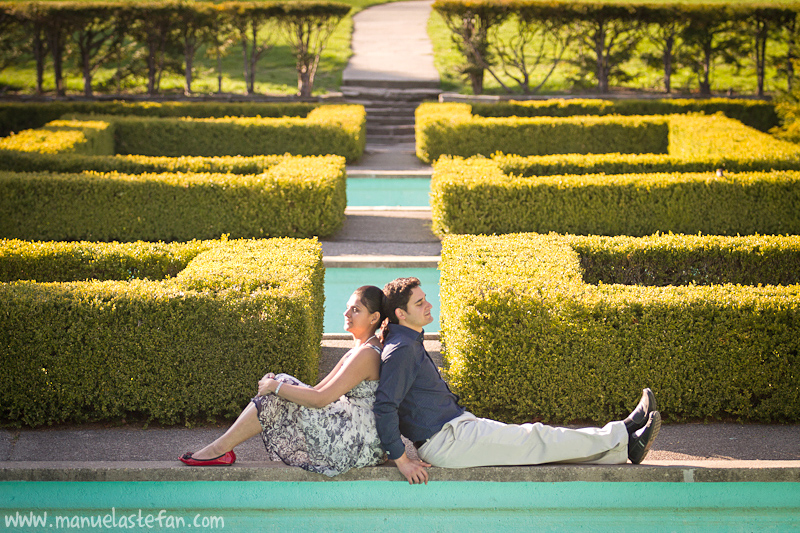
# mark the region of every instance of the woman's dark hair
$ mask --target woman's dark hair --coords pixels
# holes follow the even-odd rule
[[[386,317],[384,309],[384,294],[379,287],[369,285],[365,285],[356,289],[353,294],[357,296],[361,303],[366,307],[367,311],[371,314],[377,312],[381,313],[376,328],[380,328]]]
[[[399,308],[406,310],[414,288],[419,287],[421,284],[419,279],[415,277],[409,277],[405,278],[399,278],[388,283],[384,286],[383,293],[385,297],[383,314],[387,317],[390,323],[398,324],[399,321],[396,315],[396,309]]]

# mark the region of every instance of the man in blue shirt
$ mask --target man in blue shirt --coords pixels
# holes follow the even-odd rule
[[[644,389],[639,405],[625,420],[610,423],[602,428],[568,429],[536,424],[513,425],[476,417],[459,405],[457,396],[450,391],[423,345],[423,328],[432,321],[431,308],[417,278],[399,278],[384,286],[385,311],[390,321],[385,335],[380,378],[374,408],[378,433],[389,457],[411,484],[428,483],[428,466],[459,468],[478,466],[525,465],[560,462],[606,464],[639,463],[644,459],[660,429],[661,420],[651,389]],[[407,457],[401,435],[413,442],[420,460]]]

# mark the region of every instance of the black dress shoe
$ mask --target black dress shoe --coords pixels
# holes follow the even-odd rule
[[[634,433],[629,437],[628,450],[628,458],[634,464],[640,464],[644,459],[652,445],[660,430],[661,424],[661,419],[659,411],[655,411],[649,414],[647,423],[640,429]]]
[[[639,404],[624,420],[625,425],[629,435],[634,433],[646,425],[650,413],[657,410],[656,399],[650,388],[644,388]]]

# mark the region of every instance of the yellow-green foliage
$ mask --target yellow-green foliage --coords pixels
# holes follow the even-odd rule
[[[235,416],[254,393],[259,378],[269,371],[290,373],[307,382],[316,378],[322,328],[324,271],[320,244],[314,240],[277,239],[252,241],[220,240],[174,244],[152,243],[115,244],[0,241],[0,359],[5,377],[0,382],[0,421],[31,426],[135,417],[167,424]]]
[[[33,240],[158,241],[175,241],[214,238],[226,233],[235,238],[292,237],[326,236],[335,233],[343,225],[346,202],[345,159],[336,155],[319,157],[285,157],[262,173],[249,175],[198,173],[121,174],[88,172],[75,174],[0,172],[0,236]]]
[[[529,100],[518,101],[512,100],[494,103],[472,103],[472,111],[475,115],[487,117],[524,117],[545,116],[560,117],[580,115],[660,115],[694,113],[714,114],[720,112],[749,126],[765,132],[779,124],[779,118],[776,112],[776,106],[772,101],[762,100],[726,98],[658,99],[624,99],[614,100],[570,98],[566,99]]]
[[[16,102],[0,102],[0,135],[39,127],[66,114],[86,114],[163,117],[193,117],[197,118],[235,116],[287,117],[291,116],[304,117],[320,104],[291,102],[284,103],[268,102],[164,102],[142,101],[138,102],[116,101],[51,101],[34,103]]]
[[[167,172],[231,173],[236,174],[258,174],[264,172],[284,159],[284,155],[251,156],[249,157],[237,156],[205,157],[182,156],[178,157],[130,155],[96,156],[90,155],[33,153],[0,149],[0,169],[19,172],[42,172],[77,173],[85,171],[106,172],[118,172],[128,174]]]
[[[344,156],[349,162],[357,160],[363,153],[365,142],[366,113],[363,106],[349,105],[332,105],[315,108],[304,118],[292,117],[270,118],[254,117],[187,118],[103,117],[116,127],[115,153],[155,156],[248,156],[278,154],[307,155],[325,155],[332,154]]]
[[[707,237],[672,235],[644,238],[620,237],[614,238],[527,234],[496,236],[448,236],[443,240],[440,293],[442,304],[441,326],[448,380],[467,408],[478,415],[522,423],[538,417],[550,422],[590,421],[602,423],[623,417],[634,406],[643,386],[655,390],[663,416],[670,421],[717,418],[769,422],[797,422],[800,418],[800,275],[800,237]],[[607,284],[604,277],[621,265],[629,272],[653,278],[648,285]],[[756,279],[768,284],[778,278],[788,285],[758,285]],[[687,285],[676,285],[676,269],[684,273],[677,277]]]
[[[726,173],[720,178],[715,172],[695,173],[602,174],[519,177],[505,173],[502,164],[513,158],[486,159],[480,158],[460,159],[442,158],[435,164],[431,186],[431,203],[434,233],[440,234],[481,234],[527,232],[642,236],[656,232],[697,233],[730,235],[765,234],[800,234],[800,171]]]
[[[617,132],[605,131],[598,133],[599,148],[589,149],[590,144],[574,146],[554,133],[548,133],[543,140],[533,138],[526,128],[551,121],[555,131],[566,126],[565,120],[578,121],[587,120],[591,117],[545,118],[484,118],[472,115],[468,104],[426,104],[417,109],[417,156],[426,161],[433,161],[442,155],[469,156],[479,155],[490,156],[505,152],[504,166],[514,174],[531,175],[597,173],[623,173],[663,171],[703,171],[719,168],[735,171],[783,169],[800,169],[800,147],[749,127],[720,113],[711,116],[699,114],[667,115],[655,120],[666,120],[668,134],[660,140],[666,143],[662,150],[648,144],[628,149],[630,145],[622,144],[621,137],[639,130],[624,129]],[[603,116],[590,119],[609,122],[645,120],[645,117],[625,117]],[[553,138],[558,140],[558,145],[529,157],[538,148],[537,143],[551,143]],[[651,125],[647,130],[652,134],[663,131]]]
[[[443,155],[450,155],[466,157],[481,154],[487,156],[499,151],[521,155],[580,154],[617,152],[622,153],[666,153],[668,140],[667,119],[655,116],[596,116],[509,118],[488,118],[472,116],[470,106],[463,104],[444,104],[426,103],[418,107],[416,113],[417,156],[425,162],[431,162]]]
[[[0,150],[5,151],[29,152],[48,154],[110,155],[114,153],[113,138],[113,126],[107,122],[92,120],[54,120],[38,130],[26,130],[14,135],[0,139]]]

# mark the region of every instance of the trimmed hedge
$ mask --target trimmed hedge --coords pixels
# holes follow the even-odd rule
[[[91,155],[34,153],[0,149],[0,169],[19,172],[42,172],[77,173],[88,171],[101,172],[118,172],[126,174],[134,174],[168,172],[255,174],[260,174],[284,160],[285,156],[274,155],[245,157],[239,156],[205,157],[165,157],[130,155],[98,156]]]
[[[602,172],[619,173],[661,170],[703,171],[709,169],[708,165],[735,171],[782,169],[800,169],[800,147],[744,125],[719,113],[709,116],[698,114],[639,117],[605,116],[600,117],[534,118],[482,118],[471,114],[469,105],[427,103],[417,108],[417,156],[424,161],[434,161],[444,154],[465,157],[477,155],[490,156],[499,152],[522,156],[537,155],[543,159],[530,159],[531,174],[583,173]],[[612,124],[629,124],[642,120],[665,120],[667,129],[649,129],[650,134],[664,133],[656,150],[649,143],[636,150],[634,141],[620,139],[626,133],[611,133]],[[596,134],[603,137],[583,140],[590,130],[576,133],[572,141],[561,140],[562,128],[580,121],[610,129]],[[532,138],[533,128],[545,128],[548,122],[553,130]]]
[[[472,113],[477,116],[488,117],[564,117],[580,115],[663,115],[693,113],[701,113],[712,115],[720,112],[753,128],[766,132],[779,125],[780,121],[773,102],[764,100],[721,98],[687,99],[622,99],[616,100],[575,98],[571,99],[524,100],[511,100],[494,103],[472,103]]]
[[[75,102],[54,101],[32,103],[10,102],[0,102],[0,136],[6,136],[11,133],[40,127],[67,114],[89,114],[173,118],[183,117],[202,118],[220,118],[232,116],[245,117],[306,117],[310,111],[316,108],[320,104],[304,103],[255,103],[177,102],[127,102],[121,101],[99,102]]]
[[[28,153],[56,154],[109,155],[114,154],[113,125],[107,122],[90,120],[54,120],[38,130],[26,130],[8,137],[0,138],[0,152],[10,151]]]
[[[770,234],[800,234],[800,171],[780,171],[760,173],[728,173],[719,178],[714,172],[697,173],[603,174],[520,177],[506,174],[498,161],[478,158],[464,160],[444,158],[435,163],[431,186],[432,228],[436,234],[492,234],[524,232],[643,236],[657,232],[696,233],[729,235]]]
[[[310,157],[286,157],[260,174],[165,173],[137,175],[87,172],[78,174],[0,172],[0,236],[30,240],[155,241],[180,241],[214,238],[227,233],[235,238],[330,236],[343,226],[346,203],[345,159],[338,156]]]
[[[781,170],[800,170],[800,147],[793,143],[782,141],[720,114],[710,115],[671,115],[664,117],[668,126],[668,144],[666,154],[643,153],[629,154],[614,153],[545,155],[541,156],[506,155],[493,149],[504,140],[498,135],[496,141],[487,141],[482,148],[481,155],[492,155],[506,173],[522,176],[541,176],[565,174],[592,174],[596,173],[617,174],[653,172],[702,172],[717,168],[735,172]],[[443,126],[440,120],[430,130],[437,129],[435,135],[442,139],[448,138],[446,129],[451,126]],[[518,134],[516,145],[525,140]],[[472,144],[480,143],[481,139],[473,139]],[[472,126],[457,126],[466,130]],[[455,135],[448,139],[456,139]]]
[[[627,415],[645,385],[653,388],[663,416],[669,421],[734,418],[742,421],[795,423],[800,421],[800,276],[797,266],[800,255],[800,237],[740,237],[716,238],[676,235],[613,238],[526,234],[498,236],[449,236],[443,240],[440,292],[442,303],[441,325],[448,382],[470,411],[482,416],[523,423],[537,418],[556,423],[590,421],[601,424]],[[619,264],[632,272],[649,271],[658,286],[589,283],[583,279],[601,279]],[[690,274],[682,279],[696,284],[674,285],[676,268]],[[716,285],[705,285],[704,271],[716,271],[708,280]],[[759,285],[780,279],[791,285]]]
[[[466,157],[481,154],[487,156],[499,151],[521,155],[612,153],[666,153],[668,146],[668,123],[665,118],[653,116],[601,117],[596,116],[513,118],[485,118],[472,116],[470,106],[463,104],[446,104],[424,103],[416,109],[416,123],[417,157],[426,162],[431,162],[443,155],[450,155]]]
[[[32,243],[0,240],[0,360],[6,377],[0,382],[0,420],[7,424],[34,426],[66,422],[104,421],[132,417],[165,424],[184,423],[236,416],[255,390],[257,381],[268,371],[290,373],[307,382],[316,378],[323,314],[323,269],[320,243],[310,240],[279,239],[252,241],[221,240],[171,244]]]
[[[350,162],[360,159],[365,147],[366,113],[363,106],[345,105],[330,105],[313,109],[305,118],[230,117],[201,119],[164,119],[124,117],[104,117],[115,125],[115,153],[156,156],[251,156],[290,153],[294,155],[342,155]]]
[[[354,162],[363,154],[366,141],[366,113],[363,106],[347,105],[329,105],[314,108],[304,118],[292,117],[269,118],[255,117],[188,118],[161,118],[106,115],[72,115],[69,120],[52,121],[39,130],[28,130],[0,139],[0,150],[49,153],[76,153],[86,155],[133,155],[178,157],[183,156],[252,156],[289,154],[296,155],[341,155]],[[1,158],[14,160],[14,153]]]

